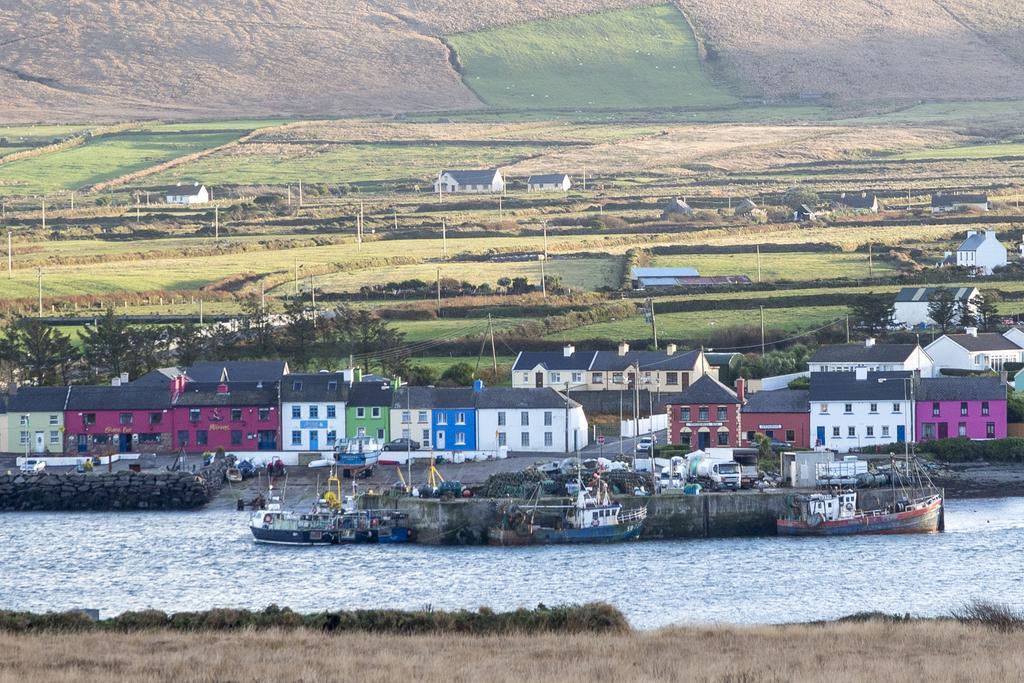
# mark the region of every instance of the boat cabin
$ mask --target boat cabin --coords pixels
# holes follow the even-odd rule
[[[853,518],[857,513],[855,492],[844,492],[837,494],[814,494],[809,497],[806,510],[808,518],[817,514],[825,521],[833,521]]]
[[[623,506],[619,504],[584,507],[578,507],[570,508],[567,512],[566,517],[571,526],[578,528],[609,526],[615,526],[619,524],[619,514]]]

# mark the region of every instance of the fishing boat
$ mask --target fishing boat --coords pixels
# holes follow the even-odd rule
[[[412,540],[412,532],[406,513],[388,510],[360,510],[345,513],[340,521],[339,528],[338,543],[404,543]]]
[[[358,436],[338,443],[335,450],[335,461],[338,466],[348,469],[370,468],[377,464],[383,448],[383,443],[374,437]]]
[[[595,543],[624,541],[637,538],[640,534],[647,514],[647,507],[643,506],[625,511],[621,503],[616,503],[610,500],[607,483],[595,476],[594,488],[596,493],[592,495],[587,488],[580,484],[574,503],[567,505],[538,505],[511,506],[502,514],[498,524],[487,531],[490,545],[513,546],[536,544]]]
[[[795,511],[777,520],[778,535],[816,536],[875,534],[931,533],[939,530],[943,500],[941,495],[933,494],[917,498],[901,498],[892,504],[879,509],[861,510],[857,508],[857,493],[853,491],[844,491],[837,493],[821,493],[800,497],[794,501]]]
[[[283,509],[281,499],[271,485],[265,505],[250,516],[249,526],[256,542],[272,544],[295,545],[325,545],[338,542],[340,534],[340,516],[328,501],[319,501],[310,512],[300,513]]]

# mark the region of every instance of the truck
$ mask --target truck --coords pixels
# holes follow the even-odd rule
[[[730,457],[717,456],[708,454],[702,451],[697,451],[686,456],[686,473],[688,481],[695,481],[714,490],[720,490],[724,489],[737,490],[741,489],[741,472],[740,465]]]

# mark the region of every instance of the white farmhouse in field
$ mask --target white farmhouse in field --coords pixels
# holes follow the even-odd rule
[[[197,182],[190,183],[179,183],[175,185],[164,188],[161,192],[165,198],[165,203],[170,204],[179,204],[186,205],[207,203],[210,199],[209,193],[205,186]]]
[[[925,350],[934,361],[936,371],[947,368],[972,371],[1001,370],[1006,363],[1020,363],[1024,358],[1024,350],[1011,337],[993,333],[979,333],[976,327],[968,327],[963,334],[947,334],[940,337],[927,346]]]
[[[443,193],[495,193],[505,191],[505,181],[499,169],[488,169],[486,170],[446,170],[441,172],[434,183],[434,192]]]
[[[956,253],[956,265],[973,269],[980,275],[991,275],[994,268],[1007,265],[1007,249],[998,241],[995,230],[980,231],[967,231],[967,237],[958,247]]]
[[[571,178],[566,174],[543,174],[541,175],[530,175],[527,181],[527,188],[529,192],[552,192],[556,191],[567,192],[571,187]]]
[[[931,196],[931,213],[957,212],[962,211],[988,211],[990,205],[986,194],[945,194],[940,191]]]
[[[928,287],[904,287],[897,294],[894,305],[895,312],[894,317],[895,321],[911,327],[924,324],[929,325],[934,323],[929,314],[929,304],[934,296],[942,288]],[[960,304],[966,304],[973,315],[977,313],[975,304],[970,301],[980,294],[978,288],[957,288],[953,290],[955,300]]]

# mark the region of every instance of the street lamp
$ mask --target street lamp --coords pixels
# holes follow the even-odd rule
[[[915,423],[914,412],[915,408],[914,393],[914,381],[917,375],[913,374],[909,377],[897,378],[879,378],[877,382],[882,383],[891,380],[897,380],[903,383],[904,395],[904,402],[908,402],[908,385],[909,387],[909,405],[904,417],[905,434],[904,435],[905,455],[907,470],[909,474],[910,443],[911,437],[911,430]]]

